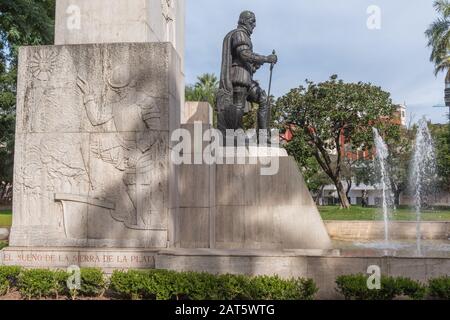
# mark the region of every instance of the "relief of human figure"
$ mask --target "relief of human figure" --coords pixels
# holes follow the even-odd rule
[[[103,161],[112,165],[117,169],[123,172],[123,180],[129,197],[136,211],[136,221],[125,223],[128,227],[141,230],[156,229],[163,229],[161,218],[164,209],[162,188],[157,173],[151,171],[159,166],[158,153],[151,150],[159,144],[159,131],[161,127],[161,112],[156,99],[137,89],[136,81],[127,66],[119,66],[113,69],[107,84],[106,97],[97,99],[93,94],[89,85],[80,75],[77,80],[77,85],[83,95],[85,109],[90,122],[94,126],[113,124],[114,139],[109,134],[107,138],[99,139],[91,144],[91,149],[94,154]]]

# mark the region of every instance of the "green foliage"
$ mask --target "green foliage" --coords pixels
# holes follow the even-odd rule
[[[435,0],[434,6],[439,16],[428,28],[425,33],[428,39],[428,46],[432,48],[432,52],[429,60],[435,64],[435,73],[437,74],[441,71],[449,69],[450,63],[449,48],[450,50],[450,2],[447,0]]]
[[[253,300],[312,300],[317,292],[318,290],[314,282],[310,279],[297,279],[283,280],[276,276],[268,277],[270,276],[261,276],[250,279],[250,295]]]
[[[73,299],[78,296],[87,297],[98,297],[103,295],[105,291],[107,284],[102,270],[97,268],[81,268],[81,274],[80,289],[71,290],[70,294]]]
[[[55,297],[57,298],[61,295],[69,294],[66,284],[69,274],[63,271],[55,271],[44,269],[32,269],[30,270],[23,270],[20,274],[18,280],[18,288],[21,294],[27,299],[49,297]]]
[[[429,280],[428,284],[430,297],[440,299],[446,300],[450,300],[450,277],[448,276],[444,276],[446,277],[442,277]]]
[[[430,126],[431,133],[435,144],[436,156],[436,161],[438,177],[438,186],[440,190],[446,191],[450,191],[450,132],[447,125],[434,124]]]
[[[180,273],[160,270],[150,271],[117,271],[112,274],[110,289],[121,297],[129,299],[150,299],[167,300],[171,299],[208,300],[237,300],[241,299],[252,300],[311,300],[318,290],[312,280],[299,279],[283,280],[278,277],[263,276],[259,277],[249,277],[237,275],[223,275],[217,276],[205,273],[184,272]]]
[[[0,250],[1,250],[9,245],[8,244],[6,241],[5,241],[0,241]]]
[[[296,138],[287,149],[294,151],[294,155],[300,163],[305,163],[312,155],[323,171],[336,186],[343,207],[348,208],[349,204],[341,182],[345,168],[343,153],[344,147],[346,151],[370,150],[373,145],[373,136],[372,127],[376,126],[384,137],[395,137],[398,133],[398,126],[385,119],[391,119],[395,111],[395,107],[390,98],[390,94],[380,88],[369,83],[346,83],[334,75],[328,81],[317,84],[309,80],[306,87],[301,86],[292,90],[277,101],[277,110],[281,116],[279,122],[293,126]]]
[[[39,1],[29,0],[3,0],[0,4],[0,13],[1,17],[0,22],[0,164],[0,182],[12,183],[14,144],[15,120],[16,85],[17,73],[17,59],[18,49],[20,46],[31,45],[52,44],[53,40],[55,0],[43,0]]]
[[[400,128],[399,134],[393,137],[388,135],[385,139],[390,153],[388,158],[389,170],[389,175],[391,184],[395,198],[395,204],[399,206],[400,200],[400,194],[408,189],[410,169],[410,164],[412,156],[413,146],[416,133],[416,128]]]
[[[418,282],[410,279],[399,277],[400,278],[381,276],[381,289],[370,290],[367,285],[368,275],[360,274],[354,275],[346,275],[340,276],[336,279],[337,291],[344,296],[346,300],[392,300],[397,297],[402,296],[407,296],[413,299],[424,299],[426,292],[426,287]]]
[[[186,97],[186,101],[195,101],[208,102],[214,109],[216,102],[216,94],[219,87],[219,81],[217,77],[213,74],[206,73],[198,77],[198,81],[194,85],[190,85],[186,87],[185,95]]]
[[[410,297],[411,299],[416,300],[423,300],[425,297],[427,293],[427,287],[421,283],[408,278],[401,277],[397,277],[395,281],[398,288],[401,292],[401,295]]]
[[[21,269],[22,268],[18,267],[0,266],[0,296],[7,294],[10,289],[16,285],[18,277],[21,271]]]

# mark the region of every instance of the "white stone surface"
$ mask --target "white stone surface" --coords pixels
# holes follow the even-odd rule
[[[180,198],[180,218],[177,222],[178,238],[175,245],[182,248],[252,249],[328,249],[332,245],[322,219],[293,158],[289,157],[285,149],[272,147],[252,147],[239,150],[231,147],[219,148],[215,159],[217,163],[207,164],[202,157],[211,140],[206,139],[198,143],[199,151],[194,148],[196,134],[201,139],[206,131],[210,129],[210,125],[198,123],[182,124],[182,128],[188,130],[192,139],[191,150],[182,150],[191,162],[180,165],[180,177],[178,187]],[[200,159],[199,163],[195,162],[196,158]],[[263,175],[270,172],[272,175]]]
[[[31,268],[65,268],[75,265],[84,268],[92,267],[101,268],[107,272],[124,269],[153,269],[155,266],[155,257],[158,251],[133,249],[88,249],[66,248],[20,248],[8,247],[0,252],[0,262],[3,258],[3,265],[28,267]]]
[[[181,112],[182,124],[192,124],[196,122],[200,122],[209,125],[213,126],[213,110],[210,104],[206,102],[189,102],[191,101],[185,103],[184,107]]]
[[[83,44],[150,42],[171,42],[182,59],[182,70],[184,61],[185,0],[56,0],[55,45]]]
[[[11,246],[42,247],[50,246],[75,247],[116,247],[157,248],[166,247],[169,239],[170,213],[178,207],[177,196],[173,194],[177,168],[169,164],[170,132],[179,127],[180,113],[183,90],[179,86],[182,75],[178,56],[170,43],[142,43],[31,47],[22,48],[20,52],[17,113],[13,223],[10,242]]]
[[[5,228],[0,228],[0,240],[8,240],[9,234],[9,229]]]

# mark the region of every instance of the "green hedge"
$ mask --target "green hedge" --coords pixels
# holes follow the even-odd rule
[[[9,244],[5,241],[0,241],[0,250],[1,250],[7,247],[8,245]]]
[[[16,288],[25,299],[56,298],[64,296],[74,299],[79,296],[86,297],[100,297],[107,289],[112,297],[116,296],[127,299],[192,300],[312,300],[318,290],[314,282],[308,279],[296,279],[284,280],[276,276],[271,277],[267,276],[251,277],[239,275],[214,275],[206,273],[184,272],[177,272],[161,270],[141,271],[114,271],[108,284],[101,270],[90,268],[81,269],[81,279],[80,288],[73,290],[68,290],[67,281],[71,275],[65,271],[42,269],[24,269],[17,267],[0,267],[0,295],[6,295],[11,288]]]
[[[429,280],[428,284],[429,292],[430,297],[438,299],[449,300],[450,300],[450,279],[449,275],[444,277]]]
[[[107,291],[110,297],[118,297],[127,299],[190,300],[313,300],[318,290],[313,280],[309,279],[282,279],[277,276],[262,276],[252,277],[240,275],[214,275],[206,273],[184,272],[177,272],[161,270],[139,271],[114,271],[108,283],[100,269],[90,268],[81,269],[81,286],[75,290],[69,290],[67,284],[70,274],[61,270],[33,269],[29,270],[18,267],[10,267],[0,266],[0,296],[7,294],[13,288],[17,289],[25,299],[42,298],[56,298],[63,296],[73,299],[77,297],[100,297]],[[390,300],[404,295],[412,299],[422,299],[426,298],[450,300],[450,276],[429,280],[428,285],[403,277],[381,277],[381,290],[368,290],[367,285],[368,276],[363,274],[341,276],[336,279],[337,291],[349,300]]]
[[[314,299],[317,289],[312,280],[299,279],[283,280],[276,276],[272,277],[267,276],[251,277],[236,275],[221,275],[217,276],[205,273],[183,272],[179,273],[170,271],[154,270],[150,271],[115,271],[111,278],[110,290],[119,296],[126,299],[154,299],[163,300],[178,299],[201,300],[308,300]]]
[[[407,278],[399,277],[391,277],[381,276],[381,286],[380,290],[370,290],[367,285],[368,276],[363,274],[358,274],[356,275],[348,275],[340,276],[336,279],[337,291],[344,296],[346,300],[391,300],[401,296],[406,296],[411,299],[418,300],[424,299],[427,293],[427,289],[426,286],[418,282]]]
[[[28,299],[37,298],[57,298],[61,295],[66,295],[68,291],[67,289],[66,282],[69,276],[68,272],[60,271],[55,271],[44,269],[31,269],[29,270],[22,270],[18,278],[18,284],[17,286],[22,296]]]
[[[21,267],[4,267],[0,266],[0,296],[4,295],[8,293],[10,289],[16,286],[18,277],[21,271]]]
[[[78,296],[89,297],[100,297],[105,291],[107,284],[102,271],[99,269],[89,268],[81,269],[80,275],[81,281],[80,289],[75,290],[68,290],[67,281],[71,275],[64,271],[59,270],[37,269],[23,269],[19,267],[12,267],[0,266],[0,296],[8,293],[11,288],[16,288],[25,299],[42,298],[57,298],[61,296],[66,296],[70,298],[74,298]]]

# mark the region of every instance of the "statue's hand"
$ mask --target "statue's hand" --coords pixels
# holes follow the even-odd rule
[[[80,90],[83,95],[89,94],[89,90],[90,91],[89,85],[84,79],[79,76],[78,75],[76,82],[76,84]]]
[[[277,55],[273,54],[271,56],[270,54],[267,58],[267,62],[271,64],[276,64],[278,62],[278,58]]]

